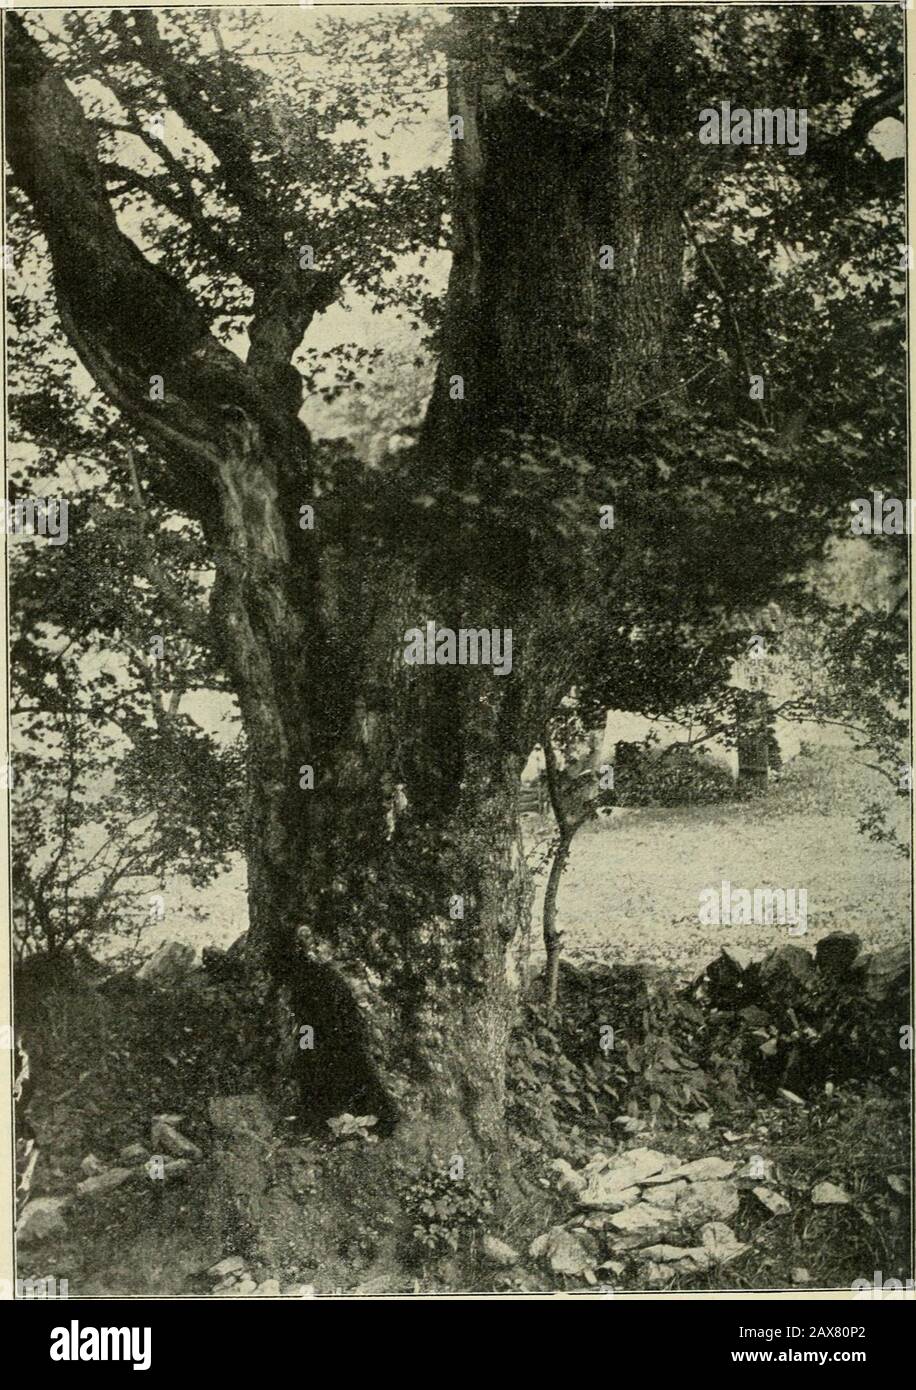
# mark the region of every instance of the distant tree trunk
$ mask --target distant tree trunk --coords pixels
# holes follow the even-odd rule
[[[739,705],[737,735],[738,785],[751,790],[765,790],[768,785],[770,752],[770,729],[769,700],[765,691],[746,691]]]

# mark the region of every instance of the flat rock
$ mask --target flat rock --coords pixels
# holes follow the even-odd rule
[[[648,1259],[663,1262],[674,1262],[687,1257],[692,1253],[690,1248],[681,1247],[665,1244],[657,1244],[639,1249],[638,1258],[642,1260]]]
[[[530,1248],[530,1256],[547,1262],[554,1273],[572,1275],[582,1275],[587,1270],[593,1270],[596,1261],[595,1256],[580,1238],[564,1228],[557,1226],[533,1241]]]
[[[584,1189],[587,1183],[585,1172],[577,1172],[566,1159],[556,1159],[550,1164],[550,1168],[558,1174],[557,1186],[559,1191],[568,1192],[576,1196]]]
[[[647,1148],[638,1148],[614,1155],[595,1154],[580,1172],[575,1172],[565,1160],[558,1160],[552,1165],[561,1175],[558,1187],[575,1195],[580,1205],[594,1209],[619,1210],[638,1200],[638,1185],[673,1161],[669,1156]]]
[[[832,1183],[825,1181],[815,1185],[811,1193],[812,1202],[816,1205],[841,1204],[846,1204],[850,1203],[850,1197],[843,1189]]]
[[[76,1191],[80,1197],[93,1198],[101,1196],[119,1187],[131,1178],[135,1176],[138,1170],[134,1168],[115,1167],[107,1170],[101,1174],[90,1177],[77,1184]]]
[[[744,1253],[750,1247],[739,1242],[729,1227],[722,1222],[712,1221],[703,1226],[700,1233],[703,1247],[712,1261],[721,1265],[729,1262]]]
[[[151,1143],[154,1150],[170,1154],[179,1157],[198,1160],[202,1157],[202,1151],[198,1146],[179,1132],[174,1126],[163,1119],[154,1120],[151,1129]]]
[[[697,1223],[701,1221],[725,1221],[737,1212],[740,1200],[739,1190],[733,1181],[705,1181],[690,1184],[678,1204],[676,1210],[678,1220],[688,1223]]]
[[[231,1274],[238,1274],[245,1270],[246,1266],[245,1260],[240,1256],[235,1255],[226,1257],[206,1270],[207,1276],[216,1279],[221,1279]]]
[[[275,1279],[268,1279],[257,1285],[255,1295],[261,1297],[281,1297],[281,1290],[279,1280]]]
[[[677,1155],[668,1155],[662,1169],[642,1180],[642,1185],[653,1188],[674,1180],[676,1175],[684,1166],[683,1162]]]
[[[710,1156],[683,1164],[668,1174],[664,1180],[669,1181],[684,1179],[693,1183],[720,1180],[731,1176],[738,1165],[732,1161],[728,1161],[716,1156]],[[663,1179],[655,1179],[656,1182]]]
[[[688,1187],[688,1183],[684,1180],[678,1180],[662,1186],[647,1188],[646,1195],[653,1205],[661,1208],[668,1209],[675,1207]]]
[[[764,1187],[759,1186],[752,1189],[754,1195],[757,1199],[772,1215],[779,1216],[791,1214],[791,1205],[783,1196]]]
[[[119,1158],[123,1164],[138,1164],[146,1161],[149,1155],[149,1151],[144,1144],[137,1142],[126,1146],[119,1152]]]
[[[506,1243],[491,1235],[484,1235],[481,1245],[481,1250],[483,1257],[489,1264],[498,1268],[510,1268],[516,1264],[520,1258],[519,1252]]]
[[[66,1225],[63,1213],[67,1205],[67,1198],[44,1197],[30,1200],[20,1215],[16,1230],[17,1243],[21,1245],[37,1243],[65,1229]]]
[[[606,1174],[596,1174],[586,1188],[579,1193],[577,1199],[580,1205],[587,1208],[610,1211],[619,1211],[637,1202],[640,1196],[640,1189],[636,1185],[621,1189],[612,1184],[608,1186],[604,1181]]]
[[[618,1186],[626,1186],[643,1181],[669,1167],[674,1162],[678,1162],[672,1156],[644,1147],[624,1151],[614,1158],[608,1170],[620,1174]]]
[[[694,1273],[706,1271],[712,1261],[711,1253],[703,1247],[679,1247],[660,1244],[641,1249],[637,1254],[637,1259],[646,1259],[659,1264],[677,1267],[670,1272],[684,1273]]]
[[[631,1234],[622,1234],[609,1227],[605,1234],[606,1249],[609,1256],[614,1256],[629,1253],[641,1247],[649,1236],[648,1232],[638,1232]]]
[[[80,1165],[80,1170],[86,1177],[97,1176],[105,1171],[106,1165],[95,1155],[90,1153],[83,1158]]]
[[[660,1233],[673,1223],[675,1216],[674,1211],[656,1206],[649,1202],[643,1201],[612,1216],[610,1224],[615,1230],[625,1235],[649,1236]]]

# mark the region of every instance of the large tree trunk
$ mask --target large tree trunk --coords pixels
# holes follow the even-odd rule
[[[480,448],[498,428],[552,436],[572,445],[594,445],[608,426],[673,386],[670,367],[677,356],[686,172],[682,75],[686,21],[677,11],[592,12],[557,9],[531,8],[514,25],[497,12],[463,13],[454,42],[449,91],[450,110],[463,118],[463,138],[455,141],[455,239],[443,352],[426,434],[441,430],[454,442],[457,414],[447,386],[455,373],[466,380],[460,438],[464,448]]]
[[[440,362],[423,438],[432,470],[443,470],[454,488],[467,484],[473,462],[510,436],[548,436],[575,450],[601,458],[604,437],[613,424],[635,418],[641,406],[679,389],[671,368],[679,350],[686,171],[684,90],[685,16],[677,11],[612,12],[532,8],[515,20],[498,11],[461,11],[450,43],[449,112],[464,122],[454,143],[453,261]],[[575,827],[565,827],[547,888],[548,1000],[555,1002],[560,946],[555,924],[556,895]],[[532,745],[557,689],[540,702],[527,700],[521,709]],[[505,611],[519,613],[510,580],[505,597]],[[448,562],[462,573],[467,558],[450,550]],[[538,620],[522,606],[519,622],[533,628]],[[464,399],[455,399],[454,378],[464,381]]]
[[[314,729],[315,790],[291,793],[310,825],[307,846],[290,837],[273,874],[282,896],[289,862],[305,866],[301,894],[252,903],[254,939],[266,942],[283,919],[283,949],[293,949],[295,1023],[316,1025],[316,1044],[303,1063],[311,1092],[328,1111],[369,1105],[438,1143],[501,1145],[505,1049],[515,1012],[518,944],[527,935],[530,899],[518,838],[516,810],[520,767],[538,732],[539,705],[484,668],[404,668],[403,633],[433,612],[445,624],[512,624],[518,643],[525,638],[525,600],[512,581],[475,595],[472,585],[477,542],[442,534],[439,565],[420,560],[419,575],[381,566],[370,586],[350,573],[337,584],[359,587],[355,628],[338,627],[337,639],[358,656],[331,661],[334,685],[311,695]],[[492,46],[492,16],[464,13],[456,22],[451,109],[464,113],[464,138],[456,142],[456,248],[443,336],[443,355],[422,449],[431,476],[446,468],[457,488],[471,462],[507,427],[596,448],[607,422],[670,386],[682,258],[682,161],[665,123],[684,129],[675,69],[683,21],[672,15],[597,15],[584,61],[595,99],[569,105],[559,71],[541,69],[545,54],[559,54],[582,21],[577,14],[541,11],[522,15],[523,52]],[[673,71],[666,104],[648,100],[647,66],[663,62]],[[467,397],[453,400],[448,381],[455,372],[465,377]],[[517,60],[523,94],[507,86],[506,69]],[[407,803],[390,828],[390,807],[399,786]],[[279,834],[297,819],[281,807],[272,819]],[[614,270],[601,268],[600,248],[615,248]],[[464,916],[448,915],[458,897]]]
[[[484,667],[411,667],[403,662],[405,631],[421,622],[432,601],[397,564],[355,558],[345,575],[336,556],[316,575],[320,593],[345,595],[336,614],[336,650],[306,638],[283,529],[273,524],[273,544],[264,544],[270,509],[261,503],[257,545],[240,533],[247,500],[226,487],[222,531],[240,535],[235,549],[221,559],[213,605],[223,656],[239,696],[249,749],[249,962],[279,1007],[281,1068],[297,1086],[299,1111],[311,1125],[343,1112],[378,1115],[383,1129],[408,1126],[437,1145],[483,1152],[500,1146],[505,1054],[527,939],[531,892],[519,838],[516,794],[522,762],[505,739],[489,695],[497,679]],[[299,1045],[304,1028],[313,1030],[312,1047]]]

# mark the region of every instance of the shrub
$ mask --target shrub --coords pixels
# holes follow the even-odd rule
[[[687,804],[707,804],[735,799],[739,793],[729,770],[715,762],[707,750],[677,743],[659,751],[644,744],[620,742],[616,745],[615,768],[615,791],[618,804],[629,806],[673,806]]]

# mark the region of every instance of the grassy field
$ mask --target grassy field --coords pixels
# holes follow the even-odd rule
[[[574,960],[589,957],[609,963],[652,964],[673,968],[686,977],[696,975],[724,944],[760,953],[789,939],[784,926],[701,925],[697,917],[699,892],[727,880],[735,887],[806,888],[808,932],[798,943],[812,947],[821,936],[835,930],[856,931],[866,946],[892,946],[909,938],[910,871],[908,861],[886,846],[872,843],[856,830],[857,819],[865,805],[877,799],[891,802],[891,820],[903,840],[908,835],[908,802],[889,798],[886,782],[835,749],[819,749],[814,755],[795,758],[764,798],[713,805],[631,810],[616,818],[586,827],[577,836],[560,890],[559,923],[565,934],[564,955]],[[202,892],[176,880],[165,892],[166,917],[144,930],[144,946],[151,949],[167,938],[191,942],[198,950],[205,945],[228,946],[247,926],[245,865],[241,862]],[[552,827],[525,817],[528,840],[533,855]],[[538,942],[544,878],[539,876],[532,940]]]
[[[589,957],[608,963],[651,964],[671,968],[688,978],[697,975],[724,945],[744,948],[756,954],[792,939],[811,948],[821,936],[837,930],[858,932],[865,947],[893,946],[909,938],[910,863],[888,846],[873,844],[856,829],[857,816],[868,802],[887,796],[883,780],[832,749],[811,756],[796,758],[764,798],[702,806],[634,810],[582,830],[575,841],[559,894],[559,925],[565,936],[563,955],[573,960]],[[807,934],[790,939],[785,925],[702,925],[697,918],[700,890],[719,886],[724,879],[736,887],[804,888],[807,892]],[[901,801],[890,808],[901,839],[905,832],[907,803]],[[538,936],[543,878],[535,908],[534,938]]]

